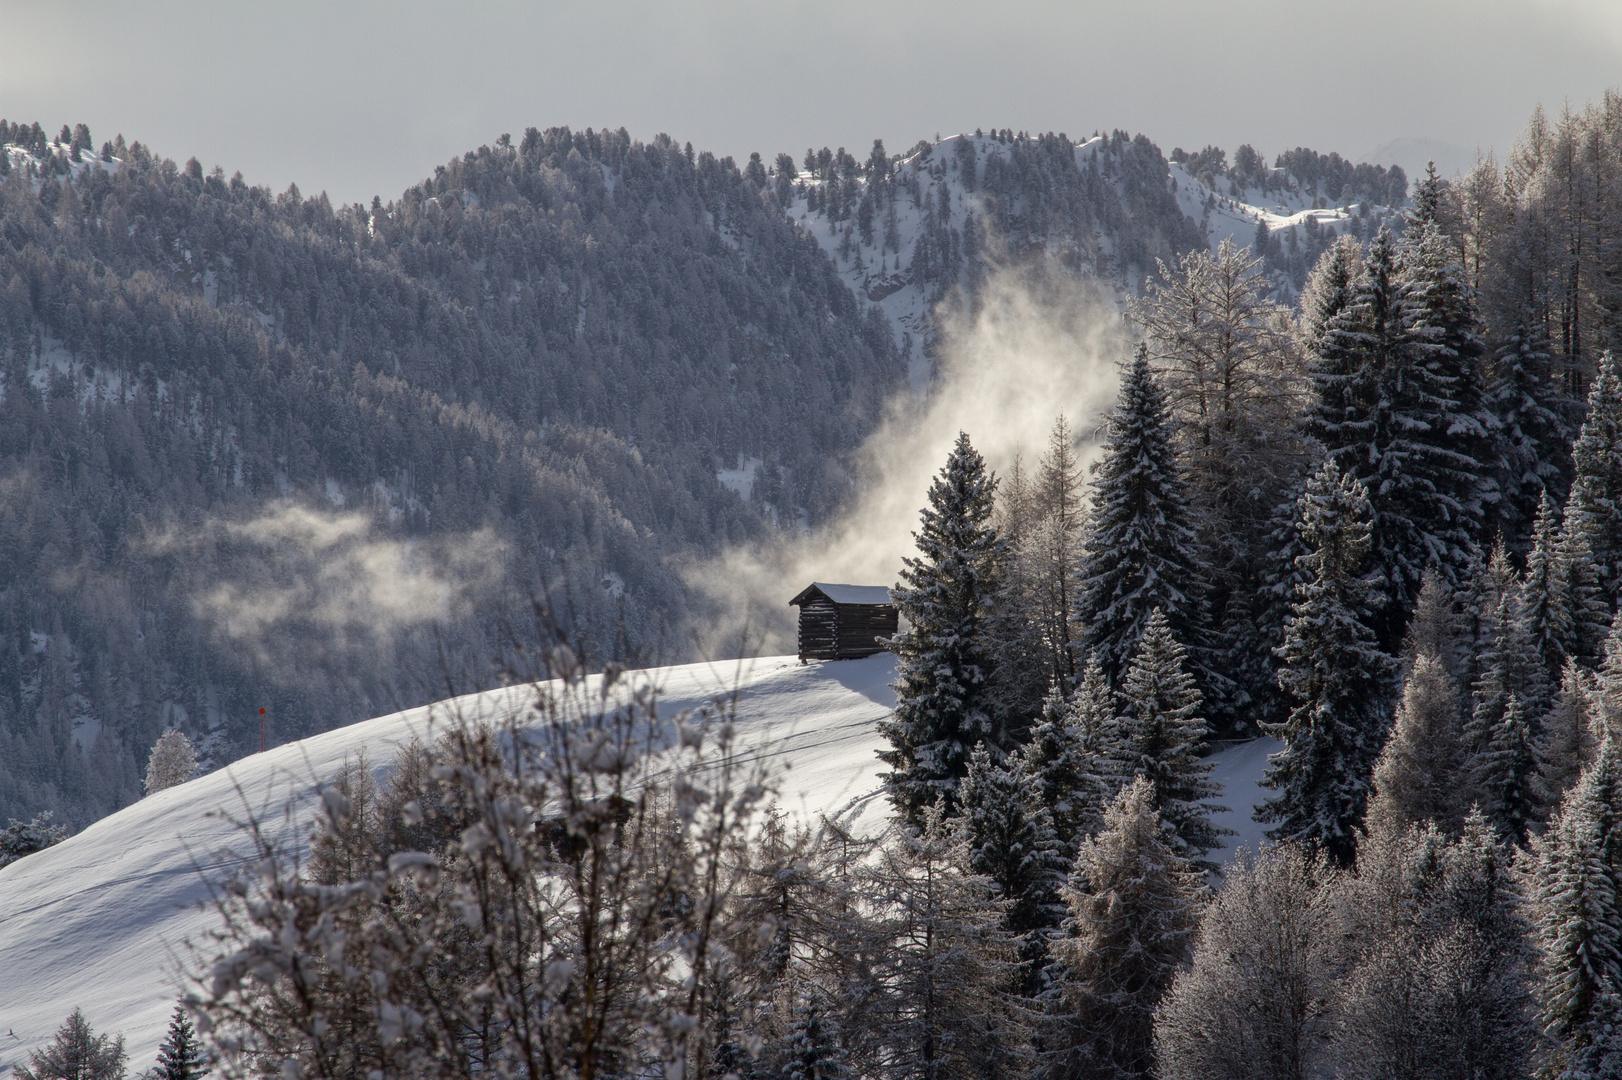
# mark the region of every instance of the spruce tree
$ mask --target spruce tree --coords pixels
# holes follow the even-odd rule
[[[1471,311],[1430,256],[1414,259],[1405,279],[1394,238],[1383,226],[1374,240],[1347,306],[1331,319],[1318,339],[1312,373],[1316,399],[1307,427],[1344,471],[1363,482],[1372,506],[1372,572],[1377,585],[1374,628],[1382,648],[1395,653],[1427,567],[1435,566],[1454,586],[1463,579],[1479,524],[1482,492],[1479,466],[1469,449],[1478,440],[1481,418],[1466,392]],[[1459,434],[1467,437],[1465,450],[1455,445]]]
[[[1343,475],[1332,457],[1313,476],[1300,500],[1300,533],[1312,552],[1301,559],[1310,581],[1300,588],[1281,653],[1280,685],[1296,703],[1287,720],[1268,732],[1282,739],[1286,747],[1272,758],[1264,782],[1280,793],[1257,808],[1257,820],[1277,823],[1270,836],[1318,844],[1341,865],[1351,861],[1355,832],[1363,817],[1372,772],[1389,723],[1385,702],[1392,666],[1390,658],[1379,651],[1366,621],[1366,586],[1361,574],[1370,552],[1371,511],[1362,484],[1353,476]]]
[[[1487,523],[1519,541],[1531,530],[1535,541],[1537,518],[1543,513],[1541,505],[1566,487],[1565,465],[1572,439],[1568,402],[1554,370],[1542,319],[1523,314],[1495,352],[1488,392],[1489,404],[1496,418],[1496,463],[1501,503]]]
[[[784,1080],[844,1080],[852,1074],[847,1061],[848,1054],[840,1042],[838,1016],[820,991],[813,990],[795,1002],[793,1023],[787,1061],[783,1064],[781,1074]]]
[[[1228,681],[1207,668],[1206,565],[1190,515],[1171,440],[1166,396],[1150,370],[1146,349],[1141,348],[1124,374],[1118,403],[1109,418],[1104,456],[1094,481],[1091,514],[1079,582],[1078,608],[1088,629],[1084,646],[1096,654],[1112,684],[1122,677],[1154,611],[1161,611],[1177,638],[1188,646],[1197,680],[1206,694],[1227,689]]]
[[[1499,595],[1492,611],[1484,614],[1481,626],[1481,643],[1478,647],[1477,676],[1472,691],[1471,718],[1465,733],[1466,743],[1474,753],[1483,751],[1506,712],[1510,697],[1518,699],[1525,716],[1541,717],[1548,706],[1550,690],[1545,669],[1524,620],[1516,583],[1512,581]]]
[[[1596,1024],[1609,1013],[1622,963],[1622,915],[1618,908],[1615,871],[1606,858],[1602,814],[1596,791],[1586,775],[1566,800],[1546,835],[1533,841],[1535,861],[1532,903],[1542,961],[1536,987],[1540,1020],[1563,1060],[1576,1056],[1593,1042]]]
[[[1604,659],[1596,675],[1593,699],[1596,726],[1604,733],[1622,738],[1622,617],[1618,617],[1605,643],[1604,650]]]
[[[1056,686],[1044,703],[1042,715],[1021,752],[1021,768],[1029,774],[1041,807],[1049,814],[1060,851],[1068,862],[1082,838],[1096,830],[1106,801],[1105,779],[1100,773],[1097,757],[1105,725],[1113,718],[1110,693],[1096,658],[1089,658],[1080,687],[1065,697]]]
[[[1541,494],[1520,591],[1520,614],[1532,646],[1541,660],[1546,674],[1552,679],[1558,675],[1574,644],[1572,638],[1573,623],[1569,574],[1563,564],[1559,553],[1560,515],[1558,506],[1545,490]]]
[[[1504,840],[1517,844],[1524,843],[1528,830],[1536,821],[1538,802],[1536,790],[1539,765],[1532,732],[1519,696],[1511,691],[1500,717],[1486,735],[1485,742],[1475,760],[1472,779],[1480,810]]]
[[[1615,612],[1617,592],[1622,591],[1622,370],[1615,354],[1607,350],[1599,360],[1588,395],[1586,416],[1572,450],[1573,479],[1565,514],[1565,528],[1582,536],[1595,569],[1599,594],[1605,599],[1607,616]]]
[[[891,591],[898,609],[911,626],[889,642],[897,657],[896,705],[892,718],[879,726],[892,747],[878,756],[894,770],[886,776],[891,801],[905,817],[917,824],[923,807],[943,798],[949,811],[975,745],[985,741],[997,746],[1001,735],[987,698],[992,673],[990,650],[982,632],[989,600],[998,590],[1004,544],[991,523],[996,483],[966,434],[960,433],[950,457],[930,488],[916,540],[920,556],[905,558],[900,583]]]
[[[1538,751],[1540,763],[1538,790],[1541,819],[1548,820],[1564,795],[1573,785],[1592,760],[1599,741],[1599,734],[1594,715],[1593,689],[1590,674],[1569,658],[1562,670],[1560,684],[1553,705],[1543,719]]]
[[[1201,696],[1185,666],[1185,654],[1163,614],[1157,610],[1151,616],[1118,696],[1121,712],[1106,729],[1101,753],[1122,786],[1141,776],[1152,783],[1156,810],[1170,832],[1173,851],[1203,869],[1214,869],[1214,864],[1203,861],[1204,854],[1221,845],[1221,832],[1210,823],[1210,813],[1223,809],[1206,801],[1220,794],[1220,788],[1208,781],[1215,764],[1200,754],[1206,726],[1200,714]]]
[[[155,1080],[199,1080],[211,1072],[207,1059],[197,1039],[191,1019],[183,1005],[176,1005],[168,1031],[159,1051]]]
[[[1488,403],[1484,369],[1485,351],[1474,289],[1469,285],[1454,241],[1433,221],[1410,233],[1402,267],[1403,293],[1411,350],[1431,393],[1416,400],[1416,407],[1427,426],[1421,443],[1434,465],[1441,492],[1458,508],[1448,516],[1453,527],[1446,532],[1461,543],[1457,554],[1467,556],[1486,515],[1497,516],[1501,493],[1492,461],[1500,423]]]
[[[959,793],[960,824],[968,844],[970,870],[994,882],[1003,902],[1003,927],[1017,940],[1021,968],[1017,983],[1022,993],[1033,997],[1041,987],[1041,972],[1047,960],[1047,939],[1062,921],[1064,906],[1060,895],[1069,867],[1055,836],[1052,821],[1041,802],[1035,779],[1016,755],[1006,767],[994,764],[984,744],[976,747]]]

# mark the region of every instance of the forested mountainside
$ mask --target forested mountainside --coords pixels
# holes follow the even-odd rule
[[[661,138],[643,145],[620,133],[535,132],[464,156],[388,205],[341,207],[159,159],[122,138],[96,150],[83,127],[52,143],[39,128],[7,125],[0,205],[0,819],[52,807],[77,826],[140,795],[136,772],[163,726],[181,722],[222,761],[257,747],[262,707],[275,742],[441,694],[441,648],[455,666],[488,661],[496,627],[535,587],[567,594],[579,623],[605,650],[622,624],[642,643],[681,655],[687,612],[670,555],[711,551],[759,532],[771,518],[816,522],[850,490],[842,456],[863,437],[903,374],[883,321],[847,290],[814,242],[768,204],[732,164]],[[318,550],[375,577],[372,604],[343,612],[345,582],[288,579],[289,557]],[[748,499],[716,481],[742,457],[764,462]],[[477,606],[445,601],[466,586]]]
[[[773,167],[779,201],[827,250],[852,290],[883,308],[918,380],[927,378],[942,301],[973,307],[986,276],[996,268],[1032,263],[1092,279],[1118,303],[1141,292],[1146,280],[1160,278],[1160,265],[1228,239],[1255,249],[1279,299],[1294,300],[1312,267],[1336,236],[1351,234],[1366,242],[1385,223],[1401,230],[1407,183],[1403,170],[1350,162],[1298,147],[1267,168],[1253,147],[1241,145],[1231,166],[1223,149],[1209,146],[1194,156],[1176,148],[1169,161],[1148,137],[1117,131],[1075,142],[1062,133],[1031,134],[1003,129],[924,142],[893,159],[878,140],[864,161],[842,149],[807,150],[802,162],[780,154]]]

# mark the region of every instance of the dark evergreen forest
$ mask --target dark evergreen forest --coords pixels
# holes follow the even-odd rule
[[[54,142],[37,126],[6,125],[0,195],[0,553],[0,819],[50,808],[78,826],[139,796],[138,770],[163,727],[182,722],[219,764],[258,745],[261,707],[278,742],[444,693],[446,667],[475,680],[506,618],[520,625],[525,591],[550,592],[608,654],[623,627],[654,654],[685,656],[689,612],[671,557],[708,552],[759,533],[770,519],[818,521],[851,490],[842,458],[865,434],[902,374],[886,326],[851,295],[814,242],[794,228],[731,163],[660,138],[644,145],[619,132],[534,131],[463,156],[392,203],[342,207],[160,159],[121,138],[94,150],[84,128]],[[194,597],[227,581],[245,596],[274,577],[274,563],[240,531],[275,504],[334,510],[340,502],[383,537],[433,544],[490,529],[506,590],[463,618],[414,623],[347,642],[316,617],[278,625],[300,647],[266,651],[225,632]],[[741,454],[763,459],[774,482],[758,484],[752,505],[715,481]]]

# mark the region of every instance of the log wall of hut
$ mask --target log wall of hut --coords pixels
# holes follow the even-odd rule
[[[884,651],[878,639],[891,637],[898,631],[899,621],[896,609],[889,605],[841,605],[817,596],[802,603],[800,610],[798,640],[800,659],[857,659]]]

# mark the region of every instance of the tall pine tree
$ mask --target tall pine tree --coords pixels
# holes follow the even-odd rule
[[[1341,865],[1352,861],[1356,830],[1364,814],[1372,772],[1389,724],[1386,704],[1393,661],[1378,649],[1365,619],[1367,587],[1361,575],[1370,551],[1371,516],[1367,494],[1355,477],[1343,475],[1332,457],[1312,478],[1300,500],[1299,530],[1311,553],[1301,558],[1310,580],[1300,588],[1281,652],[1280,685],[1296,703],[1287,720],[1271,730],[1286,746],[1271,759],[1265,782],[1279,793],[1257,809],[1257,820],[1276,823],[1272,837],[1318,844]]]
[[[1450,585],[1460,583],[1474,548],[1483,494],[1478,464],[1470,449],[1480,440],[1482,411],[1467,390],[1478,340],[1471,338],[1472,309],[1441,258],[1421,250],[1402,267],[1394,238],[1383,226],[1371,246],[1349,303],[1329,320],[1314,346],[1312,372],[1316,398],[1307,426],[1343,471],[1363,482],[1372,508],[1372,571],[1377,587],[1374,628],[1382,648],[1395,653],[1427,568],[1435,565]]]
[[[1088,630],[1084,645],[1095,653],[1112,683],[1122,678],[1154,611],[1161,611],[1178,640],[1187,647],[1195,676],[1207,699],[1226,693],[1231,682],[1209,668],[1206,597],[1207,568],[1191,518],[1170,435],[1167,398],[1151,372],[1146,350],[1140,348],[1124,375],[1117,405],[1109,418],[1105,455],[1094,481],[1091,516],[1079,582],[1078,608]]]
[[[1622,590],[1622,369],[1614,353],[1608,351],[1601,356],[1588,395],[1586,416],[1572,451],[1573,480],[1565,514],[1565,528],[1583,539],[1595,570],[1598,593],[1605,603],[1607,615],[1615,612],[1618,592]]]
[[[1156,810],[1170,832],[1173,851],[1203,869],[1215,869],[1202,856],[1220,844],[1220,831],[1211,824],[1210,813],[1222,809],[1207,802],[1221,791],[1208,780],[1215,763],[1200,755],[1206,725],[1200,714],[1201,696],[1184,665],[1185,654],[1162,612],[1153,612],[1118,696],[1122,712],[1106,730],[1101,752],[1123,787],[1139,776],[1153,783]]]
[[[960,433],[946,464],[930,488],[916,540],[920,556],[905,558],[900,583],[891,591],[898,609],[911,625],[889,643],[898,658],[895,711],[879,728],[892,747],[878,756],[894,770],[886,778],[892,803],[913,823],[921,823],[921,809],[943,798],[949,811],[975,745],[986,741],[998,745],[1001,735],[988,698],[992,656],[982,633],[989,600],[998,589],[1004,545],[991,523],[996,483],[966,434]]]

